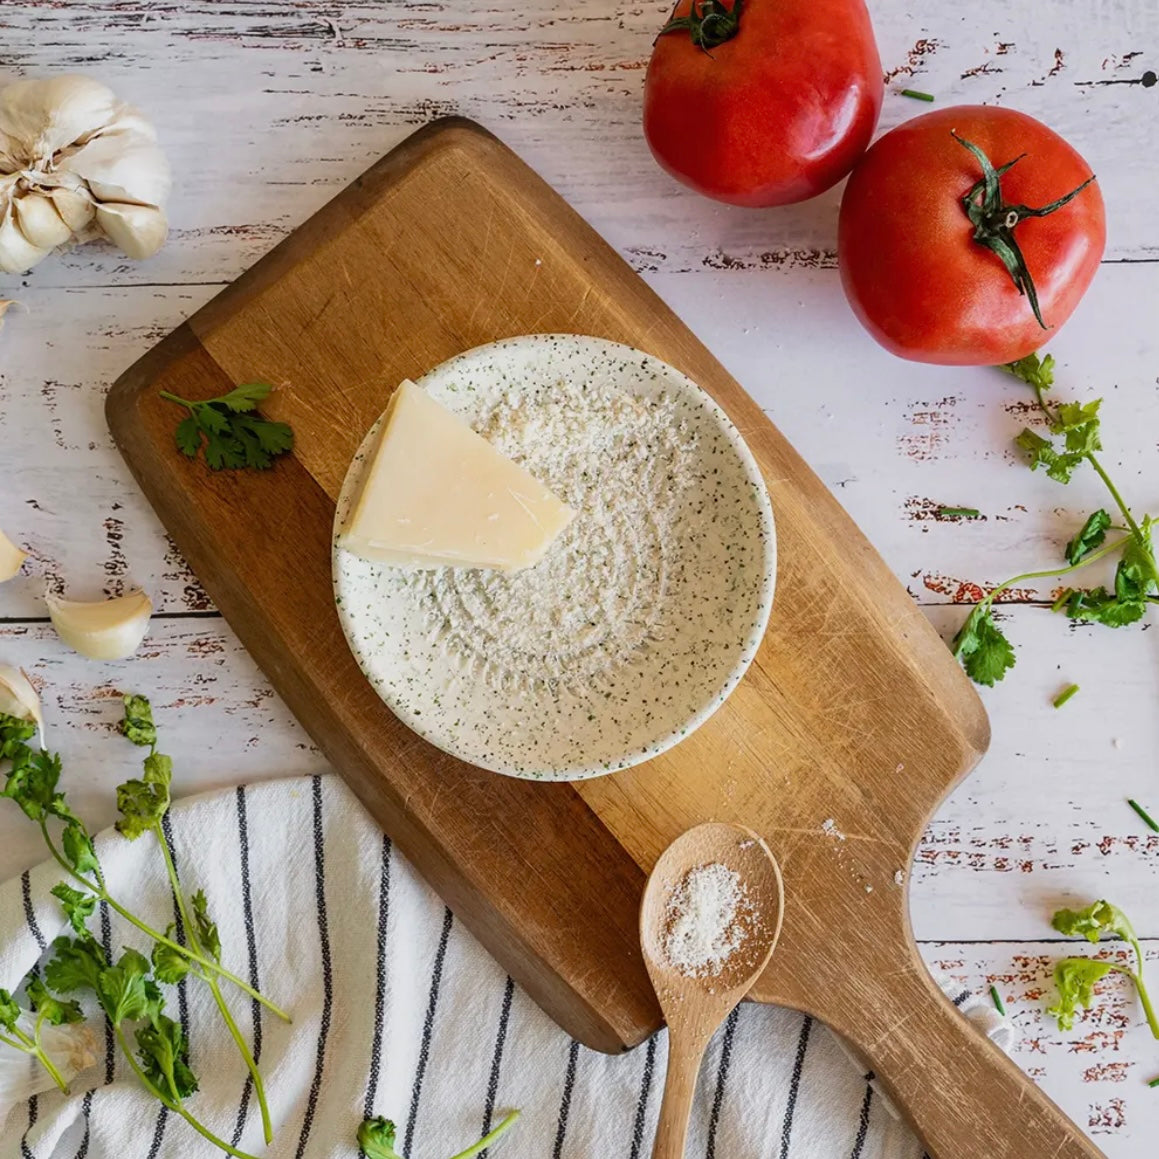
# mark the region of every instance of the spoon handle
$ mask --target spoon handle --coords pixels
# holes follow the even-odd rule
[[[670,1029],[668,1065],[652,1159],[683,1159],[689,1122],[700,1066],[707,1043],[704,1039],[673,1034]]]

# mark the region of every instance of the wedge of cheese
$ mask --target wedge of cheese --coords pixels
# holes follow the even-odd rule
[[[405,380],[394,393],[368,460],[338,545],[365,559],[407,568],[471,567],[513,571],[536,564],[576,514],[534,478],[413,383]]]

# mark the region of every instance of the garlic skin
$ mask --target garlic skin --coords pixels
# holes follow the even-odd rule
[[[67,75],[19,82],[0,89],[0,272],[23,273],[57,249],[106,237],[133,259],[153,256],[165,241],[168,226],[164,208],[171,186],[170,171],[151,124],[104,85],[86,76]]]
[[[27,553],[20,549],[8,539],[6,535],[0,529],[0,584],[11,579],[18,574],[27,558]],[[0,308],[0,317],[11,303],[1,303]]]
[[[40,698],[23,671],[0,664],[0,714],[35,723],[42,737],[44,725]]]
[[[106,661],[124,660],[135,652],[147,633],[152,612],[152,603],[145,592],[139,590],[120,597],[95,602],[71,601],[47,593],[45,598],[52,623],[62,641],[87,658]]]
[[[56,1084],[37,1059],[0,1042],[0,1129],[12,1108],[25,1103],[30,1097],[56,1090]],[[83,1022],[59,1026],[43,1025],[40,1030],[41,1044],[50,1059],[60,1072],[66,1083],[71,1083],[74,1078],[97,1060],[97,1040],[91,1027]],[[22,1016],[18,1025],[28,1034],[34,1034],[35,1024],[30,1017]]]

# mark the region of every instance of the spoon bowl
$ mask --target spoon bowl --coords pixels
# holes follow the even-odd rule
[[[783,885],[779,865],[761,836],[741,826],[711,821],[685,832],[662,854],[649,877],[641,908],[641,939],[645,963],[669,1028],[669,1064],[652,1159],[682,1159],[689,1116],[701,1059],[711,1037],[765,969],[778,941],[784,913]],[[672,930],[670,902],[694,869],[720,864],[738,876],[741,894],[731,926],[733,949],[695,970],[682,969],[669,957],[668,940]]]

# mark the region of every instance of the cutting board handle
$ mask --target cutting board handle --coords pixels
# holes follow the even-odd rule
[[[877,993],[858,978],[858,993],[846,992],[839,1003],[843,1017],[829,1022],[862,1053],[881,1085],[907,1117],[933,1159],[1106,1159],[1084,1133],[1025,1075],[1011,1059],[952,1005],[915,955],[905,968],[877,975]]]

